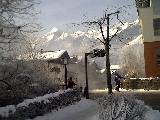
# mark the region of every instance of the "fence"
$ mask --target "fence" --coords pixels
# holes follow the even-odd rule
[[[126,79],[123,83],[123,88],[128,90],[129,89],[137,89],[152,90],[156,90],[160,89],[160,78],[128,78],[130,79]]]

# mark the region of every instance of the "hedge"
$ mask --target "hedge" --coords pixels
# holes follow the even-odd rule
[[[0,107],[0,120],[24,120],[28,118],[32,119],[33,118],[37,116],[39,116],[52,111],[53,110],[57,110],[61,108],[70,104],[72,104],[77,101],[80,101],[81,99],[81,91],[77,89],[70,89],[63,91],[59,91],[55,93],[46,94],[46,95],[34,98],[35,99],[27,99],[23,101],[23,102],[16,105],[9,105],[4,107]]]

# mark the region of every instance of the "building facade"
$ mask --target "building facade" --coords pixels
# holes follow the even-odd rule
[[[145,67],[146,78],[147,77],[156,77],[160,76],[160,0],[136,0],[136,4],[139,16],[139,19],[142,30],[143,35],[144,49]]]
[[[66,65],[67,67],[70,61],[70,57],[67,51],[65,50],[60,50],[58,51],[42,51],[35,56],[37,60],[35,64],[36,64],[36,68],[40,70],[48,79],[51,85],[63,85],[65,81],[65,76],[68,72],[69,75],[69,71],[66,69],[65,68]]]

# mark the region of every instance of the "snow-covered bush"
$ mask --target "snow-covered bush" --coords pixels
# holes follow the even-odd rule
[[[150,110],[148,106],[145,106],[143,102],[135,99],[133,96],[121,95],[108,95],[103,97],[98,100],[100,106],[99,115],[100,120],[145,120],[145,114]]]
[[[145,74],[144,69],[145,71],[144,66],[144,49],[143,49],[144,47],[142,41],[142,35],[139,36],[134,40],[129,43],[129,45],[124,46],[121,51],[121,53],[119,57],[120,57],[120,65],[121,69],[126,76],[129,77],[144,77],[144,72]]]
[[[16,105],[11,105],[4,107],[0,107],[0,119],[7,120],[23,120],[29,118],[33,118],[37,116],[42,115],[53,110],[57,110],[61,108],[70,104],[72,104],[77,101],[80,101],[81,99],[81,94],[79,90],[78,89],[74,89],[74,90],[69,89],[64,91],[59,91],[55,93],[46,94],[46,95],[34,98],[35,99],[27,99],[23,101],[23,102]]]

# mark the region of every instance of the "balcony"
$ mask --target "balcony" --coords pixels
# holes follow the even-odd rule
[[[136,7],[139,8],[146,8],[150,7],[150,0],[135,0],[136,2]]]

